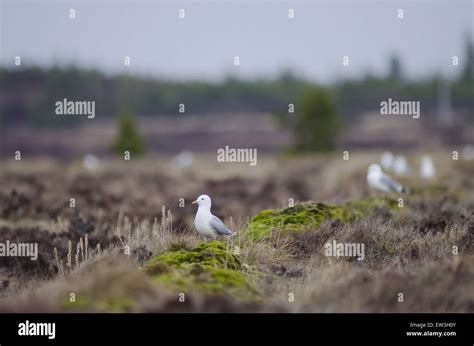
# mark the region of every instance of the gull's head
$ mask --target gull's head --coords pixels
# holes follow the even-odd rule
[[[394,159],[394,155],[389,151],[385,151],[382,156],[382,158],[388,160],[392,160]]]
[[[193,204],[197,204],[200,206],[209,207],[210,209],[211,205],[211,198],[207,195],[200,195],[196,200],[191,203]]]
[[[380,165],[375,163],[369,166],[368,171],[370,173],[381,173],[382,171],[382,169]]]
[[[430,156],[426,154],[424,155],[422,155],[421,160],[421,161],[425,163],[427,162],[431,162],[432,160]]]

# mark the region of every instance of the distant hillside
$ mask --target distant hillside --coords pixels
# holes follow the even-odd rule
[[[64,67],[44,68],[32,67],[15,70],[0,68],[0,119],[3,126],[9,126],[17,124],[39,126],[67,126],[79,120],[54,116],[55,102],[65,99],[95,101],[97,118],[116,117],[124,106],[140,116],[157,116],[178,114],[179,105],[184,103],[187,114],[230,113],[228,112],[287,113],[288,103],[293,103],[309,83],[287,71],[275,80],[241,80],[230,77],[219,83],[196,81],[171,81],[127,75],[109,76],[94,70],[80,69],[76,67]],[[333,89],[339,109],[346,121],[353,121],[361,114],[378,109],[381,101],[390,97],[394,99],[420,101],[426,116],[430,116],[435,113],[439,103],[441,79],[435,76],[422,80],[414,81],[389,75],[383,77],[370,75],[354,80],[342,80],[328,86]],[[473,78],[460,73],[459,79],[446,84],[453,110],[467,118],[474,108]]]

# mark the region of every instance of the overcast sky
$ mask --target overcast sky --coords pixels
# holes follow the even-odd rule
[[[23,65],[36,64],[72,63],[101,69],[109,73],[131,70],[138,73],[178,79],[220,79],[230,74],[246,78],[274,76],[284,69],[290,69],[310,79],[326,81],[340,77],[356,75],[368,71],[385,72],[388,56],[392,53],[399,55],[403,62],[408,76],[414,78],[438,71],[448,74],[459,71],[452,67],[452,56],[464,57],[464,35],[473,35],[473,0],[417,1],[293,1],[236,0],[232,1],[176,1],[113,0],[91,1],[38,1],[0,0],[1,6],[1,65],[12,65],[15,56],[21,56]],[[131,56],[132,67],[123,66],[123,56]],[[342,56],[350,56],[350,66],[342,66]],[[233,56],[240,56],[240,67],[233,67]],[[69,8],[76,9],[76,19],[69,19]],[[185,19],[178,19],[179,8],[185,8]],[[289,8],[295,9],[295,19],[288,19]],[[399,8],[404,9],[404,19],[397,18]]]

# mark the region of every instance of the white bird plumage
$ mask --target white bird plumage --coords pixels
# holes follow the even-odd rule
[[[83,165],[87,170],[92,171],[96,170],[98,168],[99,164],[99,160],[95,155],[91,154],[86,154],[83,159]]]
[[[387,152],[384,152],[381,158],[380,162],[383,168],[388,171],[389,170],[393,168],[394,160],[394,155],[389,151],[385,151]]]
[[[188,167],[193,163],[194,159],[194,154],[190,151],[186,150],[181,152],[173,159],[172,163],[174,168],[178,169],[182,169]]]
[[[198,204],[198,209],[195,217],[194,224],[196,229],[206,240],[210,238],[215,239],[219,236],[229,236],[234,233],[217,217],[212,214],[211,211],[212,202],[210,197],[206,195],[201,195],[191,204]]]
[[[408,175],[410,173],[410,169],[408,165],[407,161],[403,155],[399,155],[395,157],[393,165],[393,169],[394,173],[400,176]]]
[[[423,155],[421,159],[421,162],[420,175],[422,178],[429,179],[433,178],[436,176],[436,172],[432,158],[428,155]]]
[[[401,184],[397,182],[389,176],[385,174],[379,164],[371,164],[369,167],[367,177],[367,182],[370,187],[377,190],[385,192],[397,192],[399,193],[406,192],[406,190]]]

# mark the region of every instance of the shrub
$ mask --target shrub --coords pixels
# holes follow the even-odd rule
[[[131,155],[138,156],[143,156],[146,152],[146,145],[144,140],[140,133],[136,124],[136,120],[133,114],[129,111],[122,111],[119,121],[119,131],[112,148],[115,153],[122,155],[125,151],[129,151]]]
[[[294,150],[298,152],[307,151],[325,151],[333,149],[335,146],[340,127],[340,123],[339,116],[336,109],[336,104],[331,94],[325,89],[318,87],[309,87],[303,92],[299,101],[296,105],[295,120],[292,127],[294,139]]]

